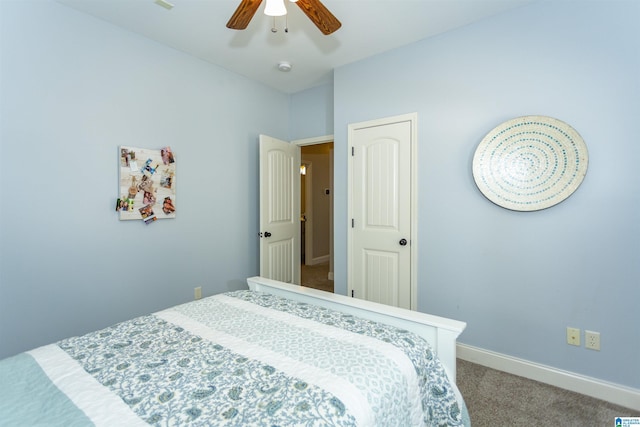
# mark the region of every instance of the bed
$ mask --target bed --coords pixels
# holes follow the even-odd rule
[[[180,305],[78,337],[69,338],[0,361],[0,425],[119,426],[157,425],[222,426],[352,426],[470,425],[464,401],[455,385],[455,341],[466,325],[462,322],[396,308],[258,277],[247,279],[249,289],[225,293]]]

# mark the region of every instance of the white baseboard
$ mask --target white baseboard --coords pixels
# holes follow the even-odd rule
[[[305,264],[310,266],[324,263],[329,262],[330,255],[325,255],[324,256],[316,257],[312,258]]]
[[[476,347],[457,343],[457,357],[463,360],[537,381],[589,396],[631,409],[640,411],[640,390],[625,386],[566,371]]]

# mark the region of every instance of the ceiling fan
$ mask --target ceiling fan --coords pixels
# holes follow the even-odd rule
[[[338,30],[341,26],[340,21],[322,4],[320,0],[289,0],[295,2],[306,15],[318,28],[323,34],[328,35]],[[226,26],[231,29],[242,30],[246,28],[263,0],[241,0],[240,4],[228,22]],[[279,15],[287,14],[282,0],[279,0],[281,11],[283,8],[284,12]],[[271,0],[267,0],[267,7],[269,7]]]

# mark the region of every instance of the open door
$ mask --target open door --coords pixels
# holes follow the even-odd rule
[[[289,283],[299,284],[300,280],[300,179],[299,175],[300,157],[300,148],[296,145],[267,136],[261,134],[259,138],[260,186],[260,276]]]

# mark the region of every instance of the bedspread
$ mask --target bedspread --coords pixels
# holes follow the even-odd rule
[[[70,338],[0,362],[0,425],[119,425],[286,426],[418,426],[463,425],[463,404],[428,344],[412,333],[324,308],[250,291],[236,291],[199,300],[125,322],[79,337]]]

